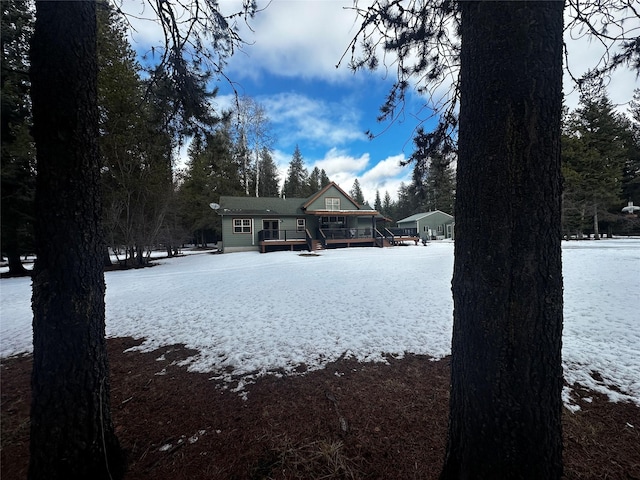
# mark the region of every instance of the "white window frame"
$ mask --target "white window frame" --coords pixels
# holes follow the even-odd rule
[[[232,224],[233,222],[233,234],[252,234],[252,219],[242,218],[234,218]]]
[[[298,218],[296,223],[297,225],[297,231],[300,232],[304,232],[306,229],[306,219],[302,218]]]
[[[326,210],[331,211],[339,211],[340,209],[340,198],[338,197],[326,197],[325,200],[325,206]]]

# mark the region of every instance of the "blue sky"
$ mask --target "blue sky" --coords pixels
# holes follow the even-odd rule
[[[413,94],[406,107],[406,114],[392,125],[377,122],[376,117],[392,82],[394,70],[354,73],[348,69],[348,55],[340,68],[336,66],[357,30],[358,22],[350,0],[275,0],[268,2],[259,0],[258,5],[265,8],[250,21],[251,29],[239,22],[240,34],[247,44],[229,59],[224,73],[233,81],[239,94],[251,97],[264,107],[270,120],[274,137],[274,157],[283,178],[296,145],[300,148],[308,171],[317,166],[322,169],[345,190],[350,190],[356,177],[360,183],[366,200],[373,204],[377,189],[383,197],[386,190],[395,199],[401,182],[410,183],[412,166],[400,167],[399,162],[410,156],[413,150],[412,136],[420,120],[415,116],[425,101]],[[567,32],[566,39],[569,44],[571,66],[574,74],[580,74],[595,64],[601,53],[597,45],[575,32]],[[612,78],[609,93],[614,103],[624,103],[631,99],[637,79],[633,72],[620,72]],[[214,104],[221,108],[230,106],[233,92],[226,80],[219,80],[220,93]],[[157,28],[149,21],[133,36],[140,40],[159,37]],[[572,87],[568,76],[565,81],[566,104],[573,109],[577,104],[577,94],[571,94]],[[238,0],[219,0],[223,11],[230,13],[238,9]],[[368,129],[381,134],[370,141],[365,134]],[[143,0],[125,0],[125,4],[140,5]],[[637,23],[626,28],[640,28]]]
[[[242,35],[250,44],[230,59],[226,72],[234,81],[239,94],[251,96],[266,108],[275,134],[274,156],[283,176],[297,144],[309,170],[316,166],[322,169],[345,190],[349,191],[357,177],[367,201],[373,204],[377,188],[382,198],[387,190],[394,199],[401,182],[409,183],[412,168],[399,166],[413,151],[412,135],[420,120],[407,114],[392,124],[376,122],[376,118],[392,83],[392,77],[383,71],[353,73],[348,67],[349,57],[344,58],[341,67],[335,68],[356,31],[356,14],[345,7],[352,6],[351,0],[309,1],[280,0],[272,2],[251,21],[252,31],[243,28]],[[220,84],[222,98],[230,92],[230,88],[223,80]],[[381,134],[371,140],[364,134],[368,130]],[[418,110],[420,104],[416,102],[412,109]]]

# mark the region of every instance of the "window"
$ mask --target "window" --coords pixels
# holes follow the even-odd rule
[[[325,199],[325,204],[326,210],[333,211],[339,211],[340,209],[340,198],[332,197],[328,197],[326,198]]]
[[[345,216],[322,216],[321,219],[321,228],[346,228]]]
[[[233,219],[233,233],[251,233],[251,219]]]
[[[301,218],[297,219],[297,230],[298,232],[302,232],[305,231],[306,227],[306,222],[304,218],[300,219]]]
[[[438,233],[442,233],[443,231],[443,225],[438,225],[437,229]]]

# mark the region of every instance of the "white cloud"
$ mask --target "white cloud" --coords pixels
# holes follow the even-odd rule
[[[354,141],[365,141],[364,128],[360,126],[360,112],[348,98],[337,101],[330,101],[326,99],[309,97],[300,93],[285,92],[272,95],[262,95],[254,99],[264,108],[274,129],[278,145],[282,148],[289,147],[292,151],[296,144],[308,144],[313,146],[328,147],[342,146]],[[217,96],[214,103],[217,109],[221,110],[233,108],[234,100],[233,95]]]
[[[397,199],[397,193],[401,183],[410,181],[411,167],[402,167],[398,164],[405,159],[404,154],[395,155],[382,160],[370,169],[371,153],[365,153],[358,157],[350,155],[346,152],[333,148],[326,152],[325,157],[310,164],[309,169],[316,167],[324,169],[330,179],[338,184],[342,189],[349,192],[357,178],[365,198],[373,207],[376,190],[380,192],[382,198],[387,190],[393,200]]]
[[[271,120],[278,128],[278,141],[284,145],[294,145],[300,141],[310,142],[317,145],[328,146],[343,145],[351,141],[364,140],[365,136],[359,125],[359,114],[357,110],[352,108],[348,100],[343,102],[329,101],[318,98],[313,98],[297,93],[288,92],[269,96],[262,96],[257,99],[266,109]]]
[[[402,183],[408,184],[411,180],[412,166],[401,166],[400,162],[406,160],[405,154],[398,154],[387,158],[377,163],[374,167],[363,173],[359,180],[365,199],[369,201],[373,207],[376,191],[378,191],[382,201],[387,191],[393,200],[397,200],[397,194],[401,184]]]
[[[349,156],[346,152],[341,151],[336,148],[332,148],[326,153],[324,158],[314,162],[309,168],[318,167],[320,170],[324,169],[328,176],[337,183],[341,183],[339,179],[344,179],[354,175],[360,172],[368,166],[370,157],[368,152],[358,157]]]
[[[371,169],[369,170],[363,175],[362,180],[373,185],[377,185],[377,182],[385,180],[389,178],[394,178],[401,174],[405,171],[405,167],[400,166],[400,162],[406,160],[405,154],[398,154],[400,155],[395,155],[381,161]]]
[[[250,21],[251,30],[241,24],[240,33],[243,39],[251,44],[244,47],[241,53],[234,56],[230,64],[230,71],[235,75],[259,76],[261,71],[287,77],[311,78],[334,82],[345,78],[351,75],[346,65],[336,70],[336,66],[356,31],[356,13],[344,8],[353,6],[352,0],[333,0],[329,1],[311,0],[303,1],[273,0]],[[260,2],[262,8],[267,2]]]

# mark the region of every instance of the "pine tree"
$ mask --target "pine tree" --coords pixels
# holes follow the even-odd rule
[[[8,2],[1,2],[2,16],[1,41],[2,58],[0,79],[1,83],[1,144],[0,167],[1,183],[0,190],[2,198],[1,233],[2,254],[7,256],[9,268],[9,275],[23,275],[27,273],[20,259],[20,255],[34,249],[33,231],[35,180],[35,150],[29,130],[31,126],[31,107],[29,99],[28,57],[29,43],[33,28],[33,15],[26,0]]]
[[[210,207],[210,203],[217,203],[221,195],[230,195],[235,196],[242,195],[244,191],[239,175],[238,164],[234,161],[232,151],[232,140],[228,122],[226,122],[207,137],[196,136],[190,146],[188,154],[189,158],[186,169],[183,173],[183,180],[178,190],[178,195],[180,207],[180,215],[183,227],[196,242],[204,246],[210,241],[214,241],[221,237],[221,223],[220,218]]]
[[[380,190],[376,189],[376,194],[374,204],[374,210],[379,211],[377,212],[382,212],[382,204],[379,191]]]
[[[358,180],[357,177],[354,181],[353,185],[349,193],[352,199],[354,199],[358,205],[364,205],[365,201],[363,193]]]
[[[36,211],[38,218],[36,231],[37,255],[33,277],[33,357],[29,479],[120,479],[124,472],[124,459],[113,427],[110,405],[109,371],[105,335],[105,318],[102,229],[100,222],[101,202],[97,91],[96,2],[43,2],[36,3],[36,20],[31,53],[31,78],[34,126],[33,130],[37,151]]]
[[[101,173],[103,200],[103,222],[107,242],[116,252],[121,245],[129,247],[135,244],[134,231],[138,216],[134,212],[141,204],[137,198],[137,193],[144,183],[142,139],[147,129],[143,105],[143,86],[138,73],[140,69],[135,53],[127,43],[125,23],[107,3],[99,3],[97,13],[98,27],[97,48],[99,69],[98,80],[98,102],[101,114],[99,127],[101,133],[99,141],[102,166]]]
[[[630,103],[629,112],[630,120],[628,140],[628,152],[627,159],[623,168],[623,175],[621,184],[622,188],[622,195],[625,202],[632,201],[636,205],[640,205],[640,89],[635,89],[634,100]]]
[[[581,105],[567,119],[563,141],[563,171],[565,179],[564,206],[564,220],[569,223],[573,217],[573,224],[579,227],[579,235],[587,227],[586,219],[590,220],[595,238],[599,239],[599,220],[609,207],[621,204],[623,169],[628,156],[628,136],[623,119],[614,112],[612,104],[600,89],[592,93],[581,96]]]
[[[449,214],[453,214],[455,201],[455,173],[451,167],[451,160],[443,154],[435,154],[430,158],[426,182],[427,202],[427,207],[428,211],[439,210]]]
[[[320,188],[324,188],[325,187],[331,183],[331,181],[327,175],[324,169],[321,169],[320,174]]]
[[[263,197],[277,197],[279,194],[279,177],[277,167],[269,150],[267,147],[263,147],[260,157],[259,179],[259,187],[258,196]]]
[[[400,220],[414,214],[416,209],[415,198],[412,194],[409,186],[402,182],[398,190],[398,199],[394,207],[393,211],[395,221]]]
[[[388,191],[385,191],[384,199],[383,200],[382,209],[381,213],[387,217],[392,219],[396,219],[395,210],[395,205],[391,198],[391,197]]]
[[[310,192],[308,177],[308,173],[304,165],[304,161],[298,145],[296,145],[288,170],[283,189],[283,195],[288,198],[305,198],[314,192]]]
[[[322,188],[321,181],[321,174],[320,170],[316,165],[309,176],[309,191],[314,192],[318,192]]]
[[[440,149],[434,149],[429,140],[428,135],[421,128],[414,139],[415,150],[408,161],[414,164],[411,183],[409,188],[415,212],[440,210],[452,215],[454,206],[455,176],[450,166],[452,154],[446,154]]]

